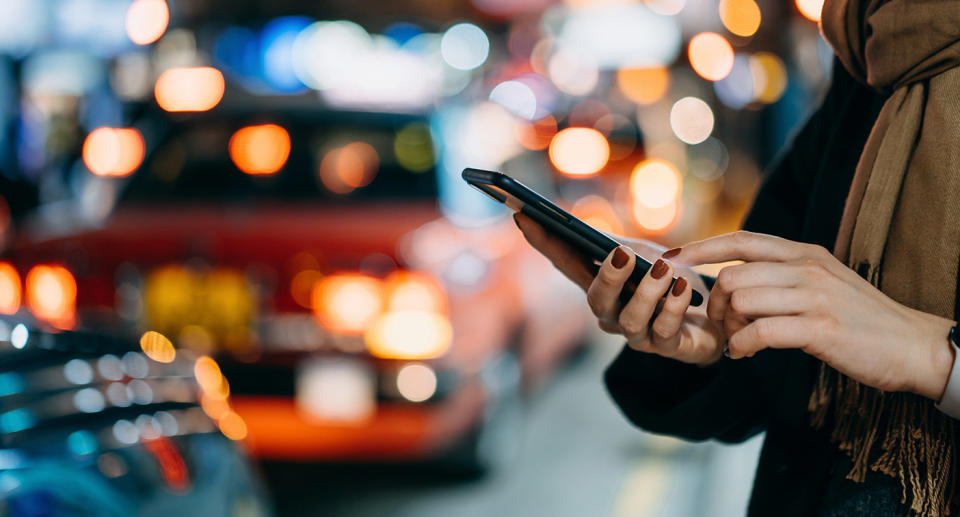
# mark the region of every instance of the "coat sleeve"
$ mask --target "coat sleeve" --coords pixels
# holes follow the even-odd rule
[[[786,364],[791,355],[779,350],[765,350],[748,359],[730,360],[725,358],[710,367],[700,367],[625,348],[606,370],[605,382],[611,397],[630,421],[647,430],[693,440],[717,439],[729,442],[743,441],[764,429],[782,389],[783,378],[787,377]],[[837,64],[831,85],[820,106],[794,136],[790,145],[779,156],[758,195],[744,225],[744,229],[800,240],[812,205],[809,198],[817,189],[822,189],[817,171],[824,170],[823,146],[844,127],[837,120],[857,107],[852,104],[862,88]]]

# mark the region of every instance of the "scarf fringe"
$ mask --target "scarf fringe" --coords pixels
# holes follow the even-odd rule
[[[913,394],[886,392],[867,387],[823,364],[808,403],[812,426],[823,429],[832,419],[833,430],[830,437],[851,460],[853,465],[846,478],[863,483],[869,470],[899,479],[901,486],[901,503],[909,505],[909,515],[920,517],[938,517],[950,515],[960,507],[956,490],[958,465],[955,423],[935,409],[931,403]]]

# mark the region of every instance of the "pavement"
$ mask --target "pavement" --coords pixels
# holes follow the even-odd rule
[[[479,479],[465,480],[413,466],[343,466],[269,465],[265,469],[280,517],[323,516],[473,517],[478,516],[517,517],[548,515],[552,517],[606,516],[621,517],[728,517],[744,515],[762,436],[735,447],[711,442],[693,443],[647,433],[630,426],[611,402],[602,386],[601,373],[621,345],[613,338],[599,333],[590,349],[526,402],[518,432],[519,441],[506,465]]]

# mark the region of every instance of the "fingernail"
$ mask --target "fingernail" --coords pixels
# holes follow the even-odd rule
[[[673,296],[677,297],[681,295],[684,291],[687,285],[687,281],[683,277],[679,277],[675,282],[672,291]]]
[[[614,267],[618,269],[623,268],[627,264],[629,257],[627,253],[620,247],[617,247],[614,252],[611,262]]]
[[[651,270],[651,274],[654,279],[660,279],[665,275],[669,268],[667,264],[662,259],[658,259]]]
[[[680,254],[682,248],[677,247],[679,248],[674,248],[669,250],[662,254],[662,257],[668,259],[672,258]]]

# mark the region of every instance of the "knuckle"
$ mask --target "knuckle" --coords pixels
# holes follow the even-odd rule
[[[721,270],[718,275],[716,280],[715,287],[719,287],[721,291],[725,292],[729,292],[729,290],[732,286],[734,281],[735,272],[732,270],[733,268],[728,267]]]
[[[601,291],[597,288],[597,284],[593,283],[588,289],[587,294],[587,300],[588,304],[595,314],[601,312],[604,301]]]
[[[674,325],[671,321],[666,321],[662,318],[658,318],[651,326],[651,332],[657,339],[666,340],[673,337],[675,333]]]
[[[618,320],[619,325],[627,335],[637,335],[645,333],[644,325],[639,323],[634,319],[625,313],[622,312]]]
[[[740,230],[733,233],[733,238],[736,244],[740,245],[744,245],[749,243],[753,240],[754,234],[750,232],[744,230]]]
[[[755,335],[758,341],[762,343],[767,343],[772,341],[776,330],[769,320],[765,319],[760,319],[755,322]]]
[[[747,308],[749,303],[749,295],[744,291],[736,291],[731,294],[729,303],[731,309],[735,312],[740,313],[744,312]]]

